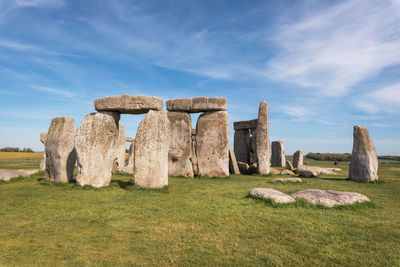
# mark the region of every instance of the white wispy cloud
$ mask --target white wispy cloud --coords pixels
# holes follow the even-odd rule
[[[354,101],[355,106],[364,111],[371,114],[375,114],[379,112],[386,113],[400,113],[400,82],[398,83],[386,86],[374,91],[370,92],[366,94],[361,98]]]
[[[281,50],[279,54],[267,63],[267,76],[272,79],[293,83],[305,87],[316,88],[321,95],[334,96],[341,96],[347,93],[350,88],[366,78],[377,74],[385,68],[393,65],[400,64],[400,22],[399,18],[400,8],[399,1],[384,0],[376,1],[350,0],[308,15],[299,21],[281,26],[272,40],[276,43]]]
[[[71,92],[58,89],[50,88],[51,87],[37,86],[32,86],[32,88],[33,88],[40,91],[58,95],[70,98],[75,97],[75,94],[71,93]]]
[[[6,15],[10,12],[16,9],[21,8],[37,7],[40,8],[61,8],[65,6],[65,1],[63,0],[4,0],[4,6],[3,11],[0,12],[0,17]]]

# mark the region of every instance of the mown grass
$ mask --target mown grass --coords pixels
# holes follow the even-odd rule
[[[167,188],[160,190],[151,190],[139,188],[132,184],[130,175],[114,175],[111,185],[106,188],[81,187],[74,184],[55,184],[44,179],[44,173],[0,184],[0,265],[83,265],[145,265],[180,266],[184,265],[297,266],[400,266],[400,172],[389,167],[380,168],[379,176],[386,182],[364,184],[346,180],[348,167],[342,165],[343,171],[339,176],[324,176],[312,179],[303,178],[303,183],[270,183],[272,179],[281,176],[253,176],[233,175],[225,179],[211,178],[189,179],[171,177]],[[299,191],[312,188],[359,192],[370,198],[373,202],[329,209],[300,201],[287,205],[247,198],[247,194],[253,187],[270,187],[289,194]]]

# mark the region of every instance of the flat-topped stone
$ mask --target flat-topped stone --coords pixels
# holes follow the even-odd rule
[[[185,98],[170,100],[166,102],[168,112],[169,111],[183,111],[191,113],[194,113],[210,111],[227,111],[227,99],[224,97],[197,97],[195,98]]]
[[[234,122],[234,130],[254,129],[258,128],[257,127],[257,119],[252,119],[254,120],[247,120]]]
[[[94,101],[94,106],[97,111],[115,111],[126,114],[144,114],[151,110],[161,111],[163,107],[163,102],[161,98],[157,97],[144,96],[124,95],[119,95],[117,96],[111,96],[99,98]]]
[[[125,142],[135,142],[135,137],[127,137],[129,136],[125,137]]]
[[[298,182],[302,182],[302,179],[300,178],[276,178],[271,181],[273,182],[292,182],[296,183]]]
[[[360,202],[371,201],[367,197],[361,194],[354,192],[345,192],[329,190],[311,189],[307,190],[301,191],[295,193],[290,196],[296,199],[300,198],[305,200],[313,204],[319,205],[323,205],[329,207],[333,207],[339,205],[348,205],[356,203],[362,203]]]
[[[290,203],[295,201],[292,197],[288,195],[274,189],[268,188],[253,188],[249,193],[250,196],[254,198],[268,199],[272,199],[273,200],[277,203]]]

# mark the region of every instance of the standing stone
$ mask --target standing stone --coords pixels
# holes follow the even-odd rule
[[[229,169],[230,173],[235,174],[240,174],[240,173],[237,161],[235,155],[234,151],[230,148],[229,151]]]
[[[293,166],[294,168],[298,168],[303,165],[303,152],[301,150],[297,150],[293,155]]]
[[[235,130],[234,137],[234,149],[235,155],[237,160],[241,162],[249,163],[250,155],[250,139],[249,130],[247,129],[242,129],[238,130]]]
[[[194,173],[198,173],[198,168],[197,151],[197,146],[196,133],[196,128],[192,128],[191,143],[191,158],[192,168]]]
[[[258,113],[256,137],[257,141],[257,152],[258,170],[259,174],[268,174],[270,171],[270,166],[271,150],[269,138],[269,124],[268,109],[268,105],[266,101],[262,101],[260,104]]]
[[[168,171],[169,176],[173,176],[194,177],[192,163],[190,160],[192,147],[191,141],[192,137],[191,118],[189,114],[185,112],[169,112],[167,113],[170,124],[170,143],[168,161],[169,166]]]
[[[168,185],[168,157],[170,140],[170,127],[168,117],[166,113],[161,111],[150,111],[139,124],[135,141],[134,172],[134,183],[142,187],[151,188],[161,188]]]
[[[351,180],[361,182],[369,182],[373,181],[378,180],[378,161],[375,148],[371,138],[366,128],[362,126],[354,126],[353,139],[353,146],[351,162],[349,168],[349,176]]]
[[[52,120],[45,143],[46,163],[46,178],[53,181],[66,183],[73,180],[73,172],[76,159],[76,154],[74,146],[74,119],[70,117],[57,117]]]
[[[229,175],[229,131],[228,116],[226,111],[217,111],[215,112],[206,112],[200,116],[197,122],[197,154],[199,169],[199,175],[213,177],[224,177]]]
[[[257,130],[255,129],[250,129],[250,160],[249,158],[250,164],[257,163],[257,145],[256,134]]]
[[[77,130],[75,137],[75,143],[78,161],[77,176],[76,180],[78,184],[82,186],[86,185],[90,185],[94,187],[104,187],[109,185],[111,181],[111,175],[113,164],[116,159],[115,153],[115,149],[119,136],[119,129],[118,127],[120,116],[118,112],[99,112],[86,115],[82,123]]]
[[[274,166],[280,167],[284,167],[286,166],[285,153],[284,149],[284,145],[283,141],[273,141],[272,144],[272,154],[271,165]]]
[[[130,145],[128,152],[128,166],[132,165],[133,167],[134,159],[134,143],[133,141]]]
[[[116,156],[117,160],[116,162],[117,164],[116,169],[122,168],[125,167],[126,149],[125,127],[124,124],[120,123],[119,123],[119,134],[117,142],[115,149],[116,149]]]
[[[43,159],[41,160],[39,170],[41,171],[45,171],[46,169],[46,154],[44,151],[43,155]],[[40,141],[44,144],[45,144],[47,137],[47,132],[42,132],[40,135]]]

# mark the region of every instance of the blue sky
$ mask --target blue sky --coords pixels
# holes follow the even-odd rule
[[[379,154],[400,155],[400,0],[298,1],[291,0],[283,1],[201,1],[179,0],[151,1],[103,0],[0,0],[0,147],[8,146],[29,147],[39,151],[44,149],[39,139],[40,132],[47,130],[53,116],[73,116],[76,129],[86,114],[94,111],[93,100],[99,97],[122,94],[158,96],[165,100],[184,97],[207,96],[227,96],[232,146],[233,142],[233,121],[257,118],[258,103],[265,99],[269,103],[271,140],[284,140],[288,154],[300,148],[304,152],[352,152],[352,126],[363,125],[368,128]],[[127,135],[134,136],[138,125],[143,116],[123,115],[121,121],[126,124]],[[192,116],[195,124],[197,116]]]

